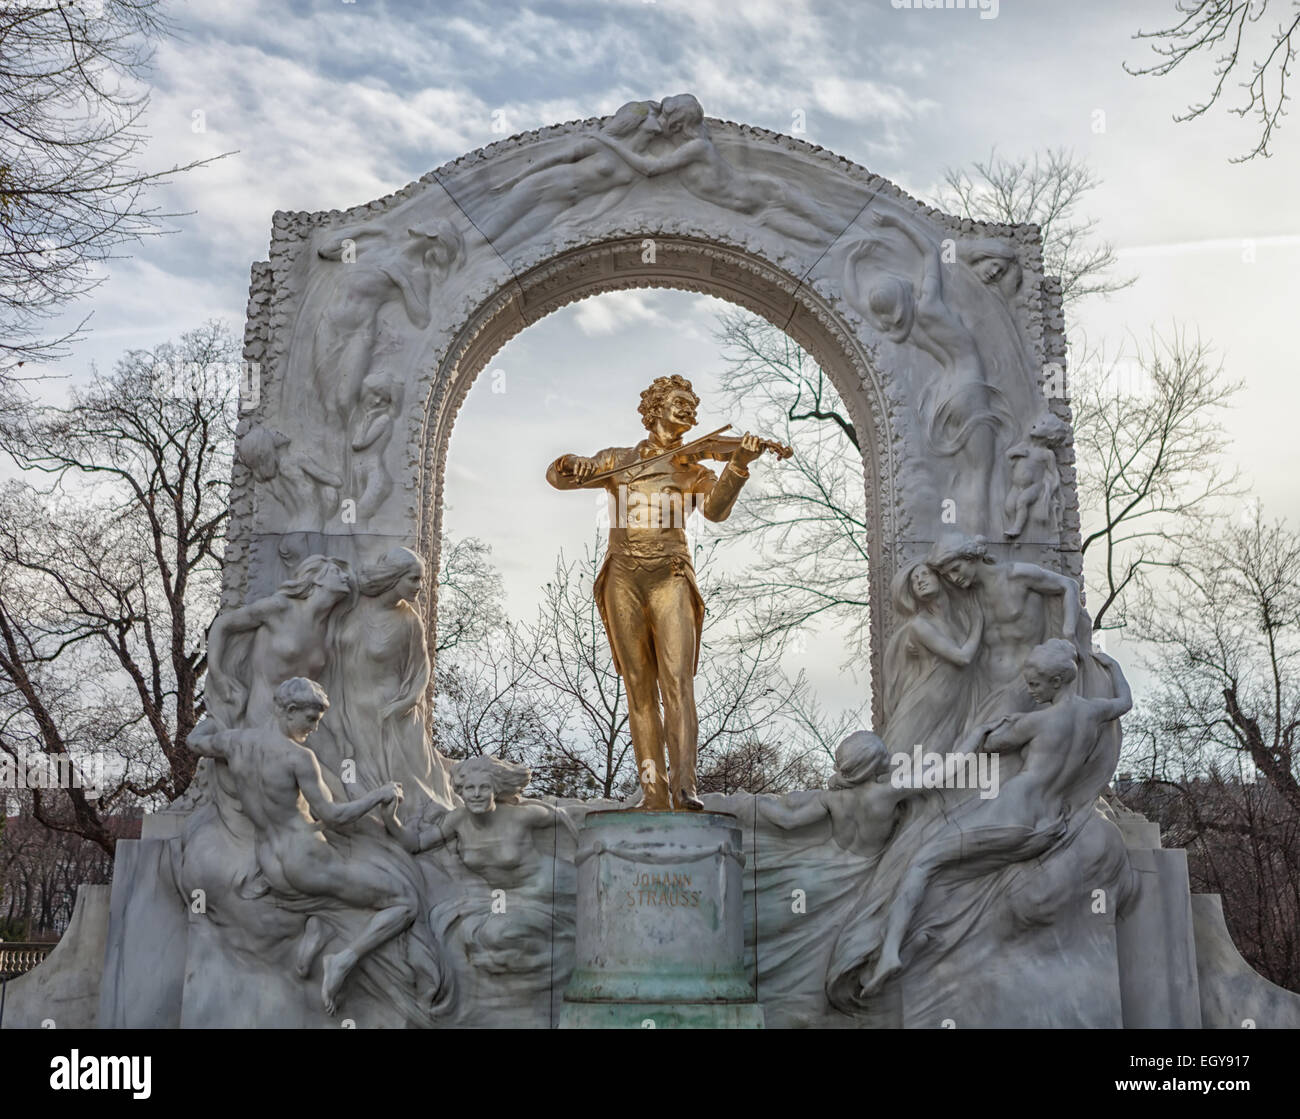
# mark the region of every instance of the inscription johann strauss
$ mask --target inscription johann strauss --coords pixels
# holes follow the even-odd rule
[[[690,874],[670,873],[641,873],[634,878],[633,887],[625,890],[625,908],[660,906],[699,909],[702,890],[691,888],[692,880]]]

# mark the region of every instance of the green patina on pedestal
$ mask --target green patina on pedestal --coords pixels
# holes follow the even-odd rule
[[[763,1009],[756,1002],[740,1003],[663,1003],[569,1002],[566,998],[559,1021],[560,1029],[624,1029],[647,1028],[704,1029],[764,1029]]]
[[[564,996],[560,1028],[762,1028],[764,1018],[744,966],[742,844],[736,817],[722,813],[648,812],[626,810],[589,813],[578,843],[576,966]]]

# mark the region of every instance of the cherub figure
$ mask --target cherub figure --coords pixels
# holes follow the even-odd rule
[[[1026,688],[1040,708],[977,726],[956,752],[1021,752],[1022,769],[1003,783],[996,797],[978,801],[968,815],[953,821],[940,838],[917,853],[889,909],[889,919],[874,971],[861,985],[862,995],[871,995],[901,968],[900,949],[931,881],[942,869],[960,863],[989,868],[1041,856],[1066,835],[1069,814],[1097,796],[1099,789],[1081,786],[1079,780],[1099,743],[1104,726],[1127,712],[1132,706],[1130,689],[1115,661],[1096,651],[1092,654],[1110,671],[1116,698],[1088,698],[1073,694],[1070,687],[1078,672],[1078,654],[1074,644],[1057,637],[1033,648],[1022,669]]]
[[[1049,524],[1055,524],[1060,517],[1061,495],[1061,482],[1055,450],[1065,444],[1070,436],[1069,426],[1060,418],[1049,413],[1040,417],[1030,428],[1025,439],[1006,451],[1011,464],[1010,485],[1004,502],[1005,536],[1011,539],[1019,537],[1024,530],[1031,514],[1037,509],[1044,509]]]
[[[351,801],[335,801],[324,781],[316,754],[304,744],[330,705],[324,690],[312,680],[296,676],[281,683],[274,693],[274,718],[270,725],[227,731],[206,717],[191,733],[187,742],[196,752],[225,762],[233,779],[237,796],[254,830],[254,849],[258,867],[271,889],[283,895],[333,898],[349,907],[376,911],[359,937],[339,951],[323,959],[322,999],[327,1012],[334,1015],[339,989],[361,958],[412,925],[420,903],[410,884],[378,863],[357,864],[344,857],[327,842],[325,831],[354,823],[377,807],[400,801],[401,787],[393,782]],[[310,918],[296,958],[297,973],[305,979],[325,937],[320,918]]]
[[[829,820],[832,838],[842,849],[867,858],[877,857],[893,832],[898,807],[905,798],[923,791],[918,788],[894,786],[886,772],[890,754],[884,742],[873,732],[859,731],[844,739],[836,750],[836,770],[828,789],[796,792],[776,799],[756,798],[756,820],[787,830],[803,827]]]
[[[449,809],[432,802],[418,824],[402,824],[397,814],[401,797],[389,803],[382,813],[387,831],[408,851],[414,854],[447,845],[453,846],[464,866],[496,889],[518,889],[528,886],[550,887],[550,869],[532,841],[534,830],[562,824],[576,837],[576,828],[563,810],[538,802],[523,803],[522,793],[531,776],[530,768],[483,754],[457,763],[452,770],[452,784],[465,806]]]

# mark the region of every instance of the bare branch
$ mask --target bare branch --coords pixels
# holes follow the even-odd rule
[[[1147,41],[1159,60],[1141,68],[1124,63],[1126,72],[1136,76],[1165,76],[1197,56],[1212,58],[1212,85],[1208,96],[1173,118],[1181,123],[1201,117],[1224,97],[1229,77],[1244,71],[1247,76],[1236,83],[1244,92],[1244,101],[1228,110],[1239,117],[1254,117],[1260,132],[1253,148],[1230,161],[1239,163],[1270,155],[1269,146],[1286,110],[1289,94],[1288,87],[1300,32],[1300,11],[1289,13],[1274,25],[1263,23],[1270,0],[1179,0],[1177,6],[1181,19],[1158,31],[1138,31],[1133,38]]]

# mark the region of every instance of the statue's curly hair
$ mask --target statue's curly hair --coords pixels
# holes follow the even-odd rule
[[[693,389],[690,381],[679,374],[673,374],[656,378],[649,387],[641,393],[641,401],[638,408],[643,424],[648,430],[652,428],[653,424],[669,394],[678,390],[684,390],[691,394],[696,406],[700,404],[700,399]]]
[[[1069,683],[1076,678],[1078,670],[1078,651],[1072,643],[1061,638],[1053,638],[1032,648],[1024,663],[1026,667],[1033,667],[1051,677],[1057,677],[1064,683]]]
[[[828,783],[831,789],[849,789],[861,785],[885,769],[889,760],[889,750],[879,736],[870,731],[859,731],[850,735],[840,743],[835,756],[836,771]]]
[[[287,711],[293,708],[316,708],[322,711],[327,710],[330,705],[326,692],[316,681],[303,677],[293,677],[282,682],[275,691],[273,701],[277,708]]]

